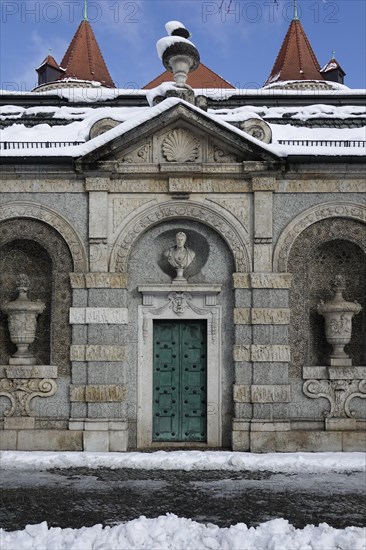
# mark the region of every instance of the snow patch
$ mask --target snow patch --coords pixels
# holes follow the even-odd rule
[[[137,519],[111,527],[98,524],[88,528],[74,529],[49,528],[46,522],[36,525],[28,525],[23,531],[7,532],[0,530],[0,542],[2,550],[48,550],[53,549],[64,550],[111,550],[115,549],[132,550],[148,549],[153,550],[199,550],[203,549],[222,550],[262,550],[266,549],[279,550],[322,550],[361,550],[365,549],[366,528],[348,527],[344,529],[331,528],[327,523],[322,523],[318,526],[308,525],[303,529],[297,529],[286,520],[281,518],[272,520],[250,528],[243,522],[226,528],[220,528],[213,524],[204,525],[190,519],[180,518],[172,513],[152,519],[141,516]]]
[[[86,467],[92,469],[103,467],[114,469],[124,468],[154,470],[160,469],[189,471],[194,470],[263,471],[291,473],[306,472],[335,472],[358,471],[366,472],[366,457],[364,453],[358,452],[302,453],[275,453],[261,454],[225,451],[158,451],[149,453],[135,452],[120,453],[62,452],[41,452],[1,451],[0,456],[1,469],[8,470],[34,470],[38,471],[56,468]]]

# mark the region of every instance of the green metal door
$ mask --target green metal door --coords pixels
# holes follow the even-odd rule
[[[154,321],[153,348],[154,357],[153,366],[153,441],[207,441],[207,368],[206,321],[171,321]]]

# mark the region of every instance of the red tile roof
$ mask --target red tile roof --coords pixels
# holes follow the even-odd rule
[[[274,65],[265,85],[276,82],[292,80],[325,80],[320,72],[320,66],[300,21],[294,18],[291,22]]]
[[[90,24],[87,20],[83,20],[80,24],[70,44],[60,65],[65,70],[65,74],[60,79],[74,78],[79,80],[94,81],[100,82],[103,86],[110,87],[115,87],[102,55]]]
[[[326,73],[333,70],[338,69],[345,75],[346,74],[342,68],[337,60],[333,57],[332,58],[320,71],[322,73]]]
[[[197,69],[188,75],[187,84],[195,89],[216,89],[214,88],[222,89],[233,88],[235,87],[203,64],[201,62]],[[165,71],[143,87],[143,89],[151,89],[165,82],[174,82],[174,78],[172,73],[168,71]]]
[[[53,56],[49,55],[42,61],[42,62],[36,71],[37,70],[38,70],[45,65],[58,69],[60,69],[60,68]]]

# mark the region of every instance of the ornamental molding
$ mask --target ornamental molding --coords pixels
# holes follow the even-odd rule
[[[148,338],[149,332],[148,328],[149,317],[154,316],[163,316],[170,309],[177,317],[181,317],[190,313],[187,311],[190,310],[198,316],[196,317],[204,317],[208,318],[208,334],[210,334],[213,342],[217,342],[219,309],[216,305],[216,300],[213,300],[214,304],[214,307],[199,307],[195,302],[194,298],[191,293],[181,291],[177,292],[171,292],[165,297],[165,302],[161,307],[149,308],[142,306],[143,324],[142,328],[144,341]]]
[[[154,347],[153,343],[154,321],[171,321],[184,320],[189,321],[199,320],[205,322],[207,333],[207,403],[213,404],[207,416],[207,447],[221,447],[221,428],[222,424],[221,411],[221,389],[222,385],[221,372],[222,367],[221,346],[222,306],[217,303],[217,297],[221,291],[221,285],[169,284],[171,285],[149,285],[139,286],[138,290],[142,295],[142,304],[138,306],[138,333],[137,396],[138,400],[137,415],[137,448],[145,448],[154,447],[152,431],[153,389],[153,367]]]
[[[273,272],[286,272],[288,269],[288,265],[291,249],[295,241],[303,231],[315,223],[330,218],[345,218],[355,220],[366,224],[366,206],[348,202],[330,202],[315,206],[303,212],[290,222],[283,231],[279,238],[274,252],[273,261]],[[366,251],[366,247],[365,243],[357,243]],[[343,238],[347,238],[346,234]]]
[[[83,244],[77,232],[65,218],[51,208],[32,202],[23,202],[8,203],[0,207],[0,222],[16,218],[32,218],[44,222],[53,228],[61,235],[68,246],[73,260],[74,268],[75,272],[87,272],[88,268],[87,255]]]
[[[357,397],[366,399],[366,380],[349,380],[345,379],[333,380],[320,380],[310,379],[305,382],[303,386],[303,391],[306,396],[313,399],[324,398],[328,400],[330,404],[330,410],[324,412],[324,416],[328,419],[333,418],[353,418],[355,415],[355,411],[349,409],[352,400]]]
[[[0,380],[0,396],[7,397],[10,401],[10,408],[3,413],[5,417],[17,416],[28,417],[35,416],[35,412],[31,407],[31,401],[36,397],[46,398],[54,395],[57,390],[57,385],[55,380],[51,379],[46,379],[26,378],[22,379],[16,378],[12,379],[4,378]]]
[[[147,204],[134,218],[129,220],[122,229],[113,247],[110,259],[109,272],[122,272],[127,273],[128,259],[135,242],[146,232],[154,226],[171,219],[191,219],[205,224],[215,230],[227,244],[233,256],[235,263],[236,272],[250,272],[251,260],[250,255],[249,240],[242,225],[229,213],[219,207],[192,201],[183,202],[175,200],[158,204]]]

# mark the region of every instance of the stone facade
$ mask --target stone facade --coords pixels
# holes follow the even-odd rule
[[[15,157],[2,165],[0,223],[0,306],[15,298],[15,280],[20,271],[31,279],[30,298],[44,301],[46,310],[40,315],[34,345],[36,365],[11,367],[9,360],[16,350],[10,339],[6,315],[1,313],[0,346],[0,401],[3,418],[2,446],[7,449],[118,451],[151,448],[230,448],[244,452],[360,450],[365,449],[366,342],[366,190],[362,166],[345,158],[335,165],[331,158],[313,162],[296,157],[284,159],[224,126],[218,131],[212,120],[179,103],[172,109],[101,145],[74,161],[38,159],[44,171]],[[158,319],[168,322],[198,320],[207,326],[207,439],[203,441],[154,441],[152,430],[153,414],[154,324]],[[325,338],[324,320],[315,308],[321,300],[330,300],[330,280],[340,273],[346,280],[346,300],[359,302],[363,310],[353,319],[351,342],[345,347],[353,365],[327,365],[330,347]],[[182,264],[183,278],[175,282],[177,266],[166,256],[180,231],[186,235],[186,245],[193,253]]]

